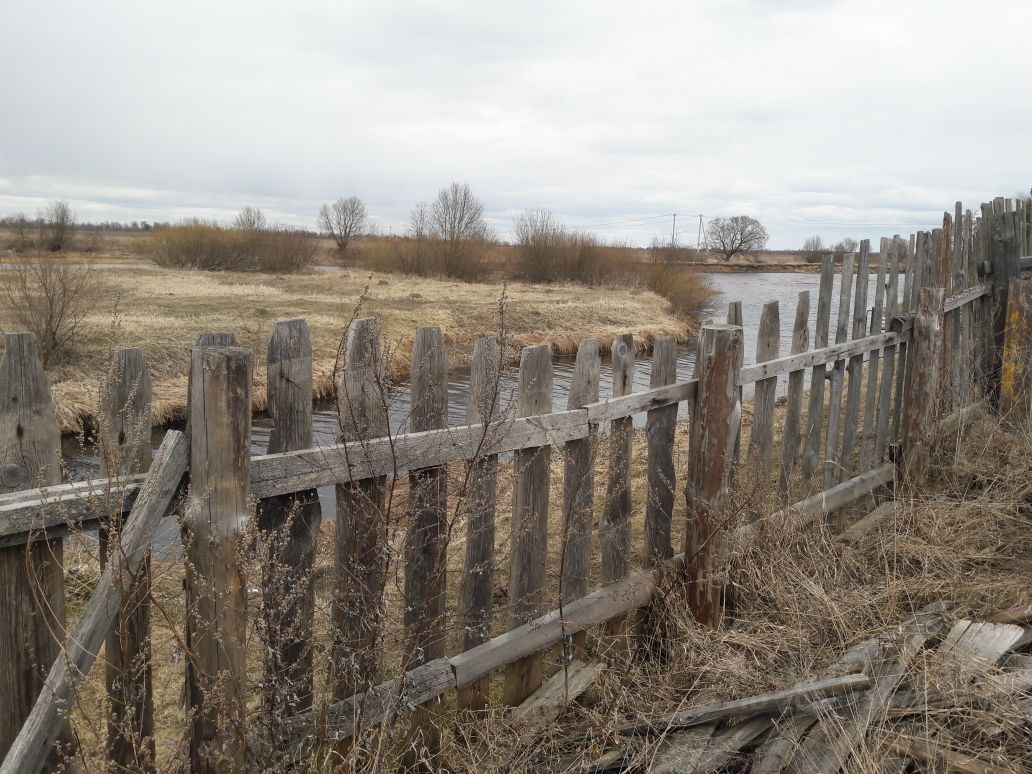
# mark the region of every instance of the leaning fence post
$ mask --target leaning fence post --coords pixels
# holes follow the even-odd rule
[[[0,548],[0,664],[0,759],[6,754],[32,710],[50,665],[61,651],[65,621],[65,601],[63,581],[63,542],[61,537],[30,539],[27,544]],[[28,333],[6,333],[4,357],[0,365],[0,494],[61,483],[60,438],[52,397],[33,336]]]
[[[404,619],[408,644],[405,660],[406,668],[411,669],[443,656],[445,641],[444,620],[446,596],[447,502],[447,465],[412,470],[409,476],[409,497],[408,528],[405,540]],[[440,327],[422,327],[417,330],[412,351],[410,429],[412,433],[444,428],[448,426],[448,375],[447,354],[443,335]],[[405,758],[410,766],[436,754],[440,745],[439,721],[434,716],[438,713],[439,699],[434,699],[416,708],[413,714]]]
[[[313,574],[321,522],[321,510],[317,490],[311,489],[268,498],[258,504],[258,525],[270,553],[263,565],[263,614],[266,631],[264,705],[269,717],[273,719],[309,709],[312,702],[313,680],[312,631],[315,602]],[[312,352],[307,322],[303,318],[276,322],[267,349],[267,396],[268,412],[273,422],[267,449],[269,455],[311,448],[313,444],[312,403]]]
[[[192,350],[190,422],[192,426],[190,496],[185,521],[188,538],[187,591],[187,640],[192,654],[188,659],[188,700],[193,714],[190,747],[192,772],[243,771],[246,731],[244,724],[246,680],[245,650],[246,618],[243,530],[249,514],[252,359],[250,350],[236,347],[199,347]]]
[[[1015,279],[1011,281],[1008,295],[1001,384],[1001,411],[1014,418],[1027,419],[1031,416],[1030,405],[1032,398],[1032,280]]]
[[[988,228],[987,239],[988,258],[992,273],[993,299],[995,306],[993,321],[993,347],[991,353],[989,388],[990,400],[999,407],[1001,395],[1002,361],[1006,323],[1008,295],[1011,282],[1020,276],[1020,269],[1018,259],[1016,226],[1014,213],[999,212],[983,218],[983,227]]]
[[[906,481],[915,486],[923,483],[926,474],[938,405],[940,380],[942,375],[942,351],[944,290],[940,288],[922,288],[920,292],[911,345],[911,380],[906,396],[904,408],[902,472]]]
[[[467,521],[465,564],[461,587],[461,609],[464,652],[490,639],[494,587],[495,535],[498,456],[494,454],[483,454],[469,463],[468,478],[469,515]],[[471,368],[467,421],[471,424],[484,424],[484,443],[490,443],[491,423],[497,418],[501,360],[499,343],[494,336],[479,338],[474,346]],[[490,677],[484,677],[459,690],[456,701],[459,709],[480,710],[487,706]]]
[[[743,342],[741,327],[728,325],[705,325],[702,330],[699,361],[696,405],[697,410],[692,427],[689,473],[686,491],[688,510],[685,545],[685,571],[688,584],[688,604],[693,615],[703,626],[716,627],[721,614],[722,590],[715,577],[724,560],[722,516],[728,490],[738,425],[735,413]]]
[[[153,719],[151,645],[149,621],[150,557],[148,551],[135,578],[118,579],[129,590],[107,636],[105,650],[107,692],[110,705],[108,721],[107,752],[111,763],[124,769],[153,770],[155,766],[155,751]],[[147,471],[151,464],[151,412],[152,390],[150,373],[142,353],[137,347],[114,351],[110,365],[108,382],[102,395],[101,416],[102,475],[123,477]],[[121,508],[115,508],[101,526],[101,563],[106,566],[108,546],[117,546],[123,526]]]
[[[514,482],[509,581],[509,597],[512,607],[512,628],[517,627],[530,621],[543,612],[545,571],[546,563],[551,447],[543,446],[521,449],[514,454]],[[519,377],[518,413],[522,418],[551,412],[553,380],[549,346],[542,344],[526,347],[522,350]],[[537,653],[510,663],[506,668],[503,699],[508,706],[521,703],[542,684],[542,654]]]

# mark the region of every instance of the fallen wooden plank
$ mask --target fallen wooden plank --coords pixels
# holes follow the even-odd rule
[[[866,690],[874,683],[870,678],[861,674],[852,674],[841,677],[833,677],[798,685],[791,688],[732,701],[705,705],[681,711],[669,716],[626,724],[619,727],[618,732],[622,735],[665,733],[675,729],[684,728],[718,720],[760,714],[780,714],[805,710],[817,700]]]
[[[686,771],[695,774],[707,774],[723,768],[745,749],[756,745],[758,740],[771,730],[774,722],[768,717],[747,719],[739,724],[719,731],[711,736],[700,734],[697,739],[691,730],[672,735],[657,752],[647,770],[653,774],[679,774]],[[684,738],[679,742],[678,737]]]
[[[89,671],[94,662],[125,596],[142,564],[158,521],[168,510],[187,468],[188,444],[183,433],[169,430],[158,450],[120,537],[118,550],[109,552],[108,563],[93,594],[66,643],[64,650],[51,667],[42,692],[0,768],[0,774],[35,774],[46,764],[50,750],[68,722],[62,712],[70,708],[76,687]]]
[[[933,764],[945,763],[949,771],[961,772],[965,774],[1018,774],[1014,769],[998,766],[975,757],[923,739],[901,737],[899,738],[883,738],[883,744],[889,749],[918,761]]]
[[[969,660],[983,662],[988,665],[994,665],[1023,638],[1025,632],[1022,627],[1011,624],[1001,624],[963,619],[955,624],[939,648],[939,652],[943,655],[963,663],[965,669],[970,668]]]
[[[944,307],[944,312],[950,312],[991,293],[992,287],[988,284],[984,284],[971,287],[945,298]]]
[[[839,536],[839,540],[848,544],[854,544],[858,542],[867,534],[895,515],[895,502],[891,501],[882,504],[848,527]]]
[[[942,633],[946,625],[945,615],[941,612],[922,612],[902,625],[897,640],[886,654],[875,656],[865,671],[874,681],[872,688],[854,705],[848,708],[845,718],[822,719],[804,742],[786,770],[798,774],[834,774],[840,770],[866,735],[868,729],[878,717],[884,715],[899,684],[905,676],[911,660],[928,642]],[[938,610],[942,606],[938,603],[924,610]]]
[[[565,669],[561,669],[550,678],[522,704],[515,709],[513,714],[515,718],[525,724],[524,735],[532,735],[558,718],[565,706],[574,701],[591,687],[602,671],[602,665],[598,664],[587,665],[583,661],[575,660]]]
[[[936,431],[939,436],[948,436],[957,433],[988,412],[988,401],[981,400],[959,409],[943,418],[937,426]]]

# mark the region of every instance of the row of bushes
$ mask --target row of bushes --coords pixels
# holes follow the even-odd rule
[[[227,227],[215,222],[208,222],[194,219],[175,225],[165,226],[155,229],[151,234],[152,257],[158,265],[168,268],[190,268],[217,271],[254,271],[276,273],[293,273],[305,270],[313,264],[319,247],[318,237],[302,229],[280,228],[275,229]]]

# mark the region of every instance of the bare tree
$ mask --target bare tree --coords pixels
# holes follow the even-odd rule
[[[49,204],[40,219],[43,241],[51,252],[57,252],[67,247],[76,218],[76,214],[69,204],[61,199]]]
[[[437,241],[440,257],[440,268],[444,275],[472,280],[478,267],[477,253],[489,237],[489,230],[485,220],[483,206],[474,194],[468,184],[453,182],[450,186],[441,189],[430,207],[429,220],[433,235]]]
[[[707,226],[706,243],[708,248],[721,254],[726,262],[736,255],[747,251],[765,248],[769,238],[767,231],[757,219],[746,216],[734,216],[729,218],[716,218]]]
[[[319,212],[318,223],[320,230],[335,241],[342,255],[345,255],[349,244],[353,238],[361,232],[366,222],[367,217],[364,203],[356,196],[345,198],[340,198],[331,205],[323,204]]]
[[[267,222],[265,214],[258,207],[246,206],[240,210],[235,219],[234,223],[234,227],[241,230],[249,232],[260,232],[266,230],[267,226]]]
[[[836,259],[840,259],[845,255],[849,253],[855,253],[858,247],[858,241],[852,238],[845,238],[836,243],[832,249]]]
[[[103,286],[100,272],[90,265],[69,263],[54,257],[39,255],[34,260],[0,269],[0,295],[6,302],[11,316],[17,325],[34,334],[39,345],[44,366],[48,365],[68,347],[80,331],[81,323],[98,302]]]
[[[821,236],[816,234],[807,238],[804,242],[802,248],[803,252],[811,254],[816,254],[826,251],[826,246]]]

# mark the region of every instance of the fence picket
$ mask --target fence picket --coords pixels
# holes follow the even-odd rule
[[[484,454],[469,463],[467,478],[469,509],[466,531],[466,547],[464,571],[461,587],[461,613],[463,628],[463,650],[469,650],[490,638],[494,582],[495,523],[496,519],[498,455]],[[482,337],[475,343],[471,366],[467,422],[488,425],[497,418],[501,358],[499,345],[495,337]],[[457,705],[460,709],[480,710],[487,706],[489,678],[481,678],[458,692]]]
[[[807,419],[807,425],[802,462],[802,471],[804,478],[809,479],[816,475],[821,448],[825,382],[827,364],[814,365],[811,372],[810,389]],[[828,345],[829,336],[830,316],[834,277],[834,261],[831,255],[823,257],[821,278],[819,288],[817,315],[813,340],[815,349],[822,349]]]
[[[793,473],[798,460],[805,373],[805,369],[798,369],[789,373],[785,419],[781,470],[779,480],[779,490],[783,495],[790,491]],[[791,354],[797,354],[807,351],[809,344],[809,291],[801,291],[798,296],[791,348]]]
[[[860,470],[869,470],[872,466],[876,442],[877,422],[877,400],[881,362],[881,351],[875,350],[870,353],[867,380],[867,391],[865,401],[863,431],[861,441]],[[869,332],[872,335],[880,333],[884,330],[884,306],[886,290],[886,280],[892,247],[890,239],[882,238],[879,247],[879,255],[874,304]]]
[[[850,358],[848,362],[848,383],[840,463],[839,483],[843,482],[851,478],[852,460],[860,424],[860,401],[864,367],[864,355],[861,353]],[[869,240],[863,239],[860,245],[860,254],[855,285],[852,336],[854,340],[865,337],[867,326],[867,303],[870,245]]]
[[[105,652],[106,687],[109,704],[107,724],[107,753],[109,761],[117,767],[153,772],[155,765],[150,627],[149,622],[150,554],[148,550],[135,577],[116,579],[121,587],[127,589],[127,597],[115,615],[106,639]],[[107,383],[101,397],[99,417],[102,475],[125,477],[147,471],[151,464],[151,419],[152,385],[148,367],[140,348],[116,350],[112,355]],[[99,529],[101,567],[107,567],[109,545],[117,545],[123,529],[122,511],[119,507],[107,514]]]
[[[770,469],[773,446],[774,417],[777,383],[777,376],[757,381],[755,388],[753,404],[754,411],[749,454],[749,464],[754,476]],[[755,362],[759,363],[777,358],[780,353],[780,322],[779,303],[775,301],[764,305],[759,324]]]
[[[833,365],[830,382],[827,432],[824,471],[824,489],[830,488],[836,481],[838,471],[841,461],[840,426],[846,359],[840,359]],[[848,339],[851,295],[855,255],[849,252],[843,258],[840,280],[839,302],[836,332],[836,344],[844,342]]]
[[[674,446],[678,406],[673,404],[648,411],[646,422],[646,432],[648,448],[644,567],[654,567],[672,556],[671,527],[676,485],[674,462]],[[663,337],[656,341],[652,357],[650,387],[655,388],[674,383],[676,379],[676,342],[674,337]]]
[[[514,456],[514,484],[509,582],[509,599],[512,606],[512,627],[515,628],[532,620],[543,611],[546,561],[551,449],[549,445],[518,450]],[[522,417],[551,412],[553,379],[549,348],[546,344],[523,348],[520,365],[518,414]],[[504,703],[514,706],[521,703],[542,684],[542,654],[536,653],[507,664],[503,692]]]

